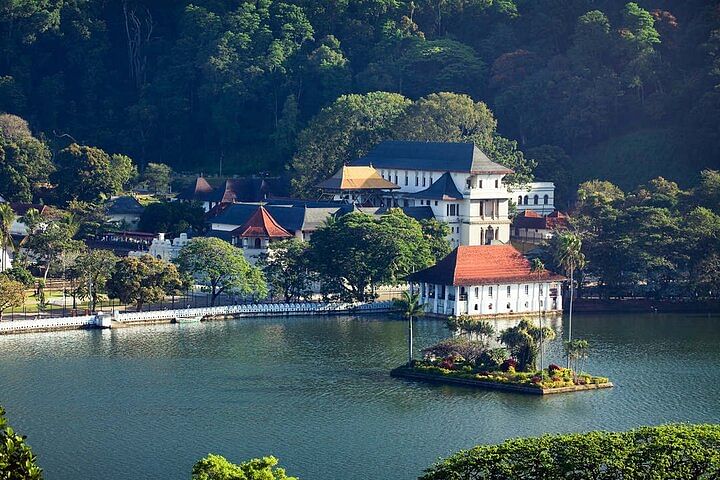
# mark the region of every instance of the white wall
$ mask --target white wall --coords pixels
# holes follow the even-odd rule
[[[467,300],[460,300],[462,297],[463,287],[446,286],[446,298],[455,293],[455,300],[445,301],[445,309],[440,307],[444,299],[438,298],[438,309],[435,308],[435,298],[422,297],[420,302],[426,305],[426,311],[448,315],[452,312],[456,315],[489,315],[542,312],[562,310],[562,291],[560,282],[529,282],[531,283],[483,285],[464,287],[464,290],[467,295]],[[551,289],[557,289],[557,295],[554,303],[551,297]],[[439,293],[441,289],[436,286],[435,291]],[[511,291],[508,296],[508,286]]]

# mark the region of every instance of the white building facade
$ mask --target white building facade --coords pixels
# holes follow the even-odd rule
[[[528,210],[543,215],[547,215],[551,213],[555,210],[555,199],[554,194],[555,190],[555,186],[553,182],[530,182],[525,188],[512,190],[513,198],[519,212]]]
[[[472,143],[406,142],[382,142],[367,155],[355,161],[352,165],[371,165],[380,172],[382,177],[400,187],[397,191],[386,194],[386,206],[411,207],[429,206],[435,218],[448,224],[451,230],[449,239],[453,245],[480,245],[498,243],[508,243],[510,239],[509,205],[512,194],[502,180],[513,171],[492,161]]]
[[[533,314],[562,314],[562,282],[565,278],[547,271],[531,272],[529,261],[510,245],[490,245],[486,246],[461,246],[435,265],[410,276],[411,288],[420,294],[420,301],[427,313],[440,316],[456,316],[463,315],[486,318],[519,316]]]

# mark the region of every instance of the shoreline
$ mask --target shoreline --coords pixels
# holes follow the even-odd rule
[[[312,303],[308,302],[293,304],[251,304],[231,306],[209,307],[192,309],[162,310],[144,312],[104,313],[75,317],[51,318],[36,320],[22,320],[0,323],[0,335],[11,335],[29,333],[43,333],[56,331],[124,328],[147,325],[182,323],[196,323],[208,321],[218,321],[249,317],[279,317],[300,316],[387,313],[395,310],[391,302],[379,302],[364,304],[348,304]]]
[[[431,383],[448,384],[493,390],[542,396],[546,395],[564,393],[572,393],[610,388],[614,387],[613,383],[609,381],[605,383],[568,386],[567,387],[547,388],[526,387],[526,386],[508,383],[493,382],[448,376],[444,376],[427,373],[418,372],[405,366],[401,366],[391,370],[390,375],[393,377],[406,379],[423,381]]]

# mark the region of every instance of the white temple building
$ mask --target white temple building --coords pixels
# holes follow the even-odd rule
[[[440,316],[453,316],[466,315],[483,318],[508,317],[536,314],[562,314],[562,283],[564,277],[545,270],[533,273],[529,261],[510,245],[485,245],[481,246],[460,246],[435,265],[410,275],[408,279],[413,290],[420,293],[420,301],[428,314]]]
[[[509,203],[513,195],[503,182],[504,177],[514,171],[492,161],[472,143],[415,142],[411,141],[386,141],[377,146],[366,155],[350,164],[371,166],[380,172],[381,177],[400,187],[395,191],[388,191],[384,197],[385,206],[410,207],[424,207],[430,210],[435,218],[448,224],[451,230],[450,240],[453,245],[481,245],[497,243],[508,243],[510,239]]]

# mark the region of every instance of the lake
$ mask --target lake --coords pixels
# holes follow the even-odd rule
[[[670,422],[720,422],[720,315],[590,315],[574,315],[573,335],[591,342],[587,371],[612,378],[615,389],[542,397],[417,383],[389,377],[388,370],[406,360],[406,322],[382,316],[264,318],[117,329],[0,336],[0,404],[5,407],[12,427],[26,435],[48,480],[95,479],[188,479],[193,463],[210,452],[221,454],[235,462],[262,455],[276,455],[289,474],[308,480],[413,479],[436,459],[480,443],[493,443],[512,437],[596,429],[618,430]],[[450,335],[442,321],[423,319],[414,324],[418,350]],[[561,363],[559,340],[549,345],[546,359]],[[558,320],[553,323],[558,332],[565,326]]]

